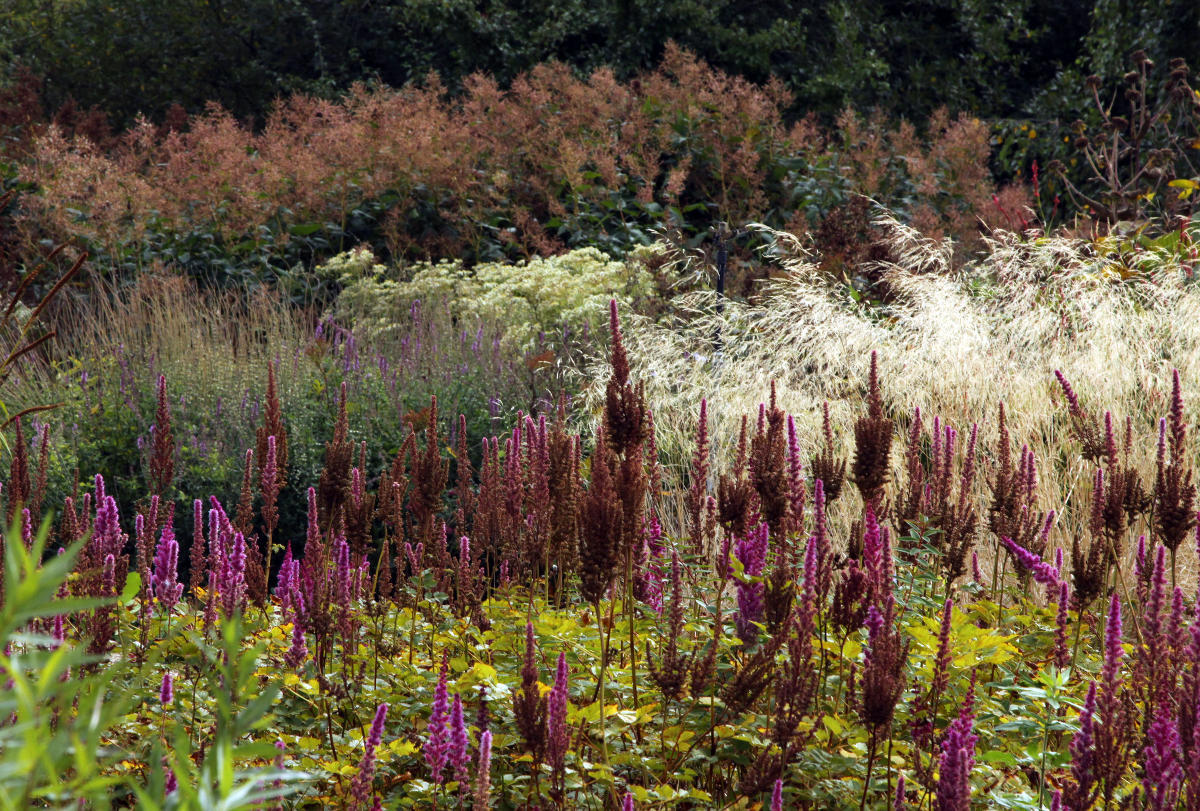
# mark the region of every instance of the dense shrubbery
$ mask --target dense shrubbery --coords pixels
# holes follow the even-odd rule
[[[925,138],[911,126],[845,113],[836,129],[824,133],[808,120],[789,127],[782,116],[788,97],[779,85],[756,86],[713,70],[685,52],[670,48],[660,69],[623,85],[604,69],[581,81],[560,65],[541,65],[504,92],[490,79],[473,76],[463,97],[448,100],[438,84],[392,92],[359,88],[338,104],[295,95],[278,106],[261,133],[252,133],[219,108],[190,120],[185,128],[168,132],[143,122],[109,149],[54,129],[32,138],[19,174],[29,185],[16,227],[24,257],[46,239],[84,243],[100,267],[126,273],[162,261],[195,275],[230,282],[281,280],[301,295],[314,293],[312,277],[295,271],[365,240],[380,256],[488,261],[592,245],[616,256],[651,241],[653,229],[674,225],[695,236],[720,219],[739,224],[755,220],[822,234],[821,226],[860,194],[870,195],[930,229],[955,234],[969,249],[979,228],[1004,224],[1007,210],[1020,211],[1029,198],[1019,187],[1002,191],[999,205],[982,159],[988,150],[988,129],[976,119],[936,114]]]

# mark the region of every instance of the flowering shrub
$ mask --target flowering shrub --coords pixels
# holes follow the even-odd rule
[[[581,248],[553,257],[532,259],[516,263],[481,263],[467,270],[460,261],[416,264],[401,271],[406,281],[391,279],[383,265],[371,264],[364,249],[339,255],[317,269],[318,273],[336,275],[343,287],[334,306],[335,317],[362,330],[371,340],[385,340],[405,331],[404,322],[415,303],[445,302],[450,316],[465,323],[499,324],[508,350],[528,351],[538,346],[540,336],[561,335],[560,341],[595,330],[603,322],[598,316],[612,297],[625,304],[646,297],[653,291],[651,276],[637,260],[621,261],[609,259],[596,248]]]

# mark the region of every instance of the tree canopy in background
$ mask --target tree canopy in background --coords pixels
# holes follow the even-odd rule
[[[1200,5],[1178,0],[845,0],[762,2],[735,0],[665,0],[655,3],[614,0],[229,0],[10,0],[0,27],[0,64],[22,65],[45,77],[44,100],[51,110],[71,99],[81,107],[99,107],[120,127],[141,112],[159,119],[174,102],[195,113],[214,100],[236,115],[260,119],[276,97],[298,90],[328,96],[364,79],[399,86],[436,72],[451,90],[474,72],[488,73],[503,83],[551,58],[584,72],[608,64],[623,80],[656,66],[671,39],[716,67],[759,83],[776,76],[795,96],[795,110],[831,117],[847,105],[922,120],[939,105],[989,118],[1070,117],[1082,76],[1095,72],[1115,82],[1137,47],[1162,64],[1176,55],[1200,64]]]

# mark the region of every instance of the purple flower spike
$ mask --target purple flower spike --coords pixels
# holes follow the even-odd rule
[[[160,691],[160,702],[162,706],[166,707],[173,703],[173,678],[170,671],[166,671],[163,675]]]
[[[447,725],[449,712],[446,682],[447,676],[447,663],[443,660],[439,679],[435,690],[430,719],[427,726],[428,739],[424,749],[424,757],[430,769],[433,782],[440,785],[443,781],[442,772],[448,761],[450,743]]]
[[[1049,588],[1057,590],[1061,581],[1058,570],[1052,565],[1043,561],[1036,555],[1015,542],[1010,538],[1004,536],[1001,540],[1004,546],[1011,552],[1019,567],[1031,573],[1035,581]]]
[[[904,811],[906,804],[906,788],[904,776],[900,773],[897,780],[895,795],[893,806],[893,811]]]
[[[382,703],[378,706],[368,738],[366,742],[364,754],[358,772],[352,782],[351,787],[352,807],[356,810],[366,807],[372,793],[376,755],[376,749],[381,745],[384,725],[389,707],[387,703]]]
[[[168,524],[163,527],[157,548],[154,563],[154,569],[151,576],[151,587],[154,594],[169,611],[182,597],[183,585],[177,581],[178,573],[178,558],[179,548],[172,526]]]
[[[743,566],[744,580],[739,580],[737,587],[738,613],[736,623],[739,637],[749,645],[758,638],[758,629],[754,623],[761,621],[763,615],[765,587],[762,582],[749,581],[748,578],[756,578],[762,575],[765,565],[768,547],[768,528],[766,523],[759,523],[745,538],[737,540],[734,552]]]
[[[783,803],[782,790],[783,784],[781,779],[776,779],[773,789],[771,804],[771,811],[782,811],[783,807]]]
[[[630,792],[627,792],[624,796],[622,803],[622,811],[634,811],[635,807],[634,795]]]
[[[974,765],[974,753],[977,737],[973,732],[974,720],[972,702],[969,698],[959,715],[948,727],[943,744],[938,783],[936,808],[940,811],[969,811],[971,790],[969,778]]]
[[[478,766],[473,801],[473,811],[484,811],[490,807],[490,774],[492,739],[492,734],[490,730],[484,730],[480,736]]]
[[[1181,764],[1181,744],[1178,726],[1168,702],[1163,702],[1158,705],[1152,722],[1147,732],[1147,745],[1145,749],[1145,775],[1143,781],[1146,801],[1145,808],[1160,811],[1177,808],[1183,777]]]
[[[463,707],[460,694],[455,693],[450,715],[449,741],[448,748],[448,761],[454,773],[455,779],[460,785],[465,785],[469,778],[468,770],[469,760],[469,739],[464,719]]]
[[[568,695],[568,671],[564,653],[559,654],[555,680],[549,696],[547,707],[547,752],[549,764],[557,770],[562,768],[568,746],[568,732],[566,722]]]

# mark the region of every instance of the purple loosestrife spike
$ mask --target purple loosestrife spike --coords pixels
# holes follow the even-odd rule
[[[635,798],[631,792],[627,792],[624,796],[622,803],[622,811],[635,811]]]
[[[484,730],[480,735],[478,763],[473,800],[473,811],[485,811],[490,808],[490,795],[492,734],[490,730]]]
[[[447,676],[447,665],[444,658],[435,691],[430,718],[427,727],[428,739],[424,748],[424,757],[430,769],[432,782],[440,785],[443,781],[442,772],[446,765],[448,757],[449,741],[447,726],[448,716],[448,704],[446,680]]]
[[[450,715],[448,755],[448,762],[454,773],[455,780],[464,787],[469,779],[469,739],[464,717],[461,694],[455,693]]]
[[[569,741],[566,719],[568,696],[568,670],[564,653],[559,653],[555,680],[548,699],[547,712],[547,760],[554,770],[561,771]]]
[[[366,744],[364,754],[357,773],[354,778],[351,785],[351,794],[353,807],[356,811],[367,806],[372,794],[376,757],[376,750],[381,744],[388,708],[388,703],[382,703],[378,706]]]
[[[160,704],[165,707],[171,705],[173,701],[173,678],[170,671],[166,671],[163,675],[160,691]]]
[[[771,811],[783,811],[783,797],[782,792],[783,784],[781,779],[776,779],[773,787],[771,803]]]
[[[1143,786],[1146,800],[1145,808],[1152,811],[1166,811],[1177,807],[1184,773],[1180,764],[1182,756],[1179,729],[1169,703],[1164,701],[1158,705],[1146,737]]]

